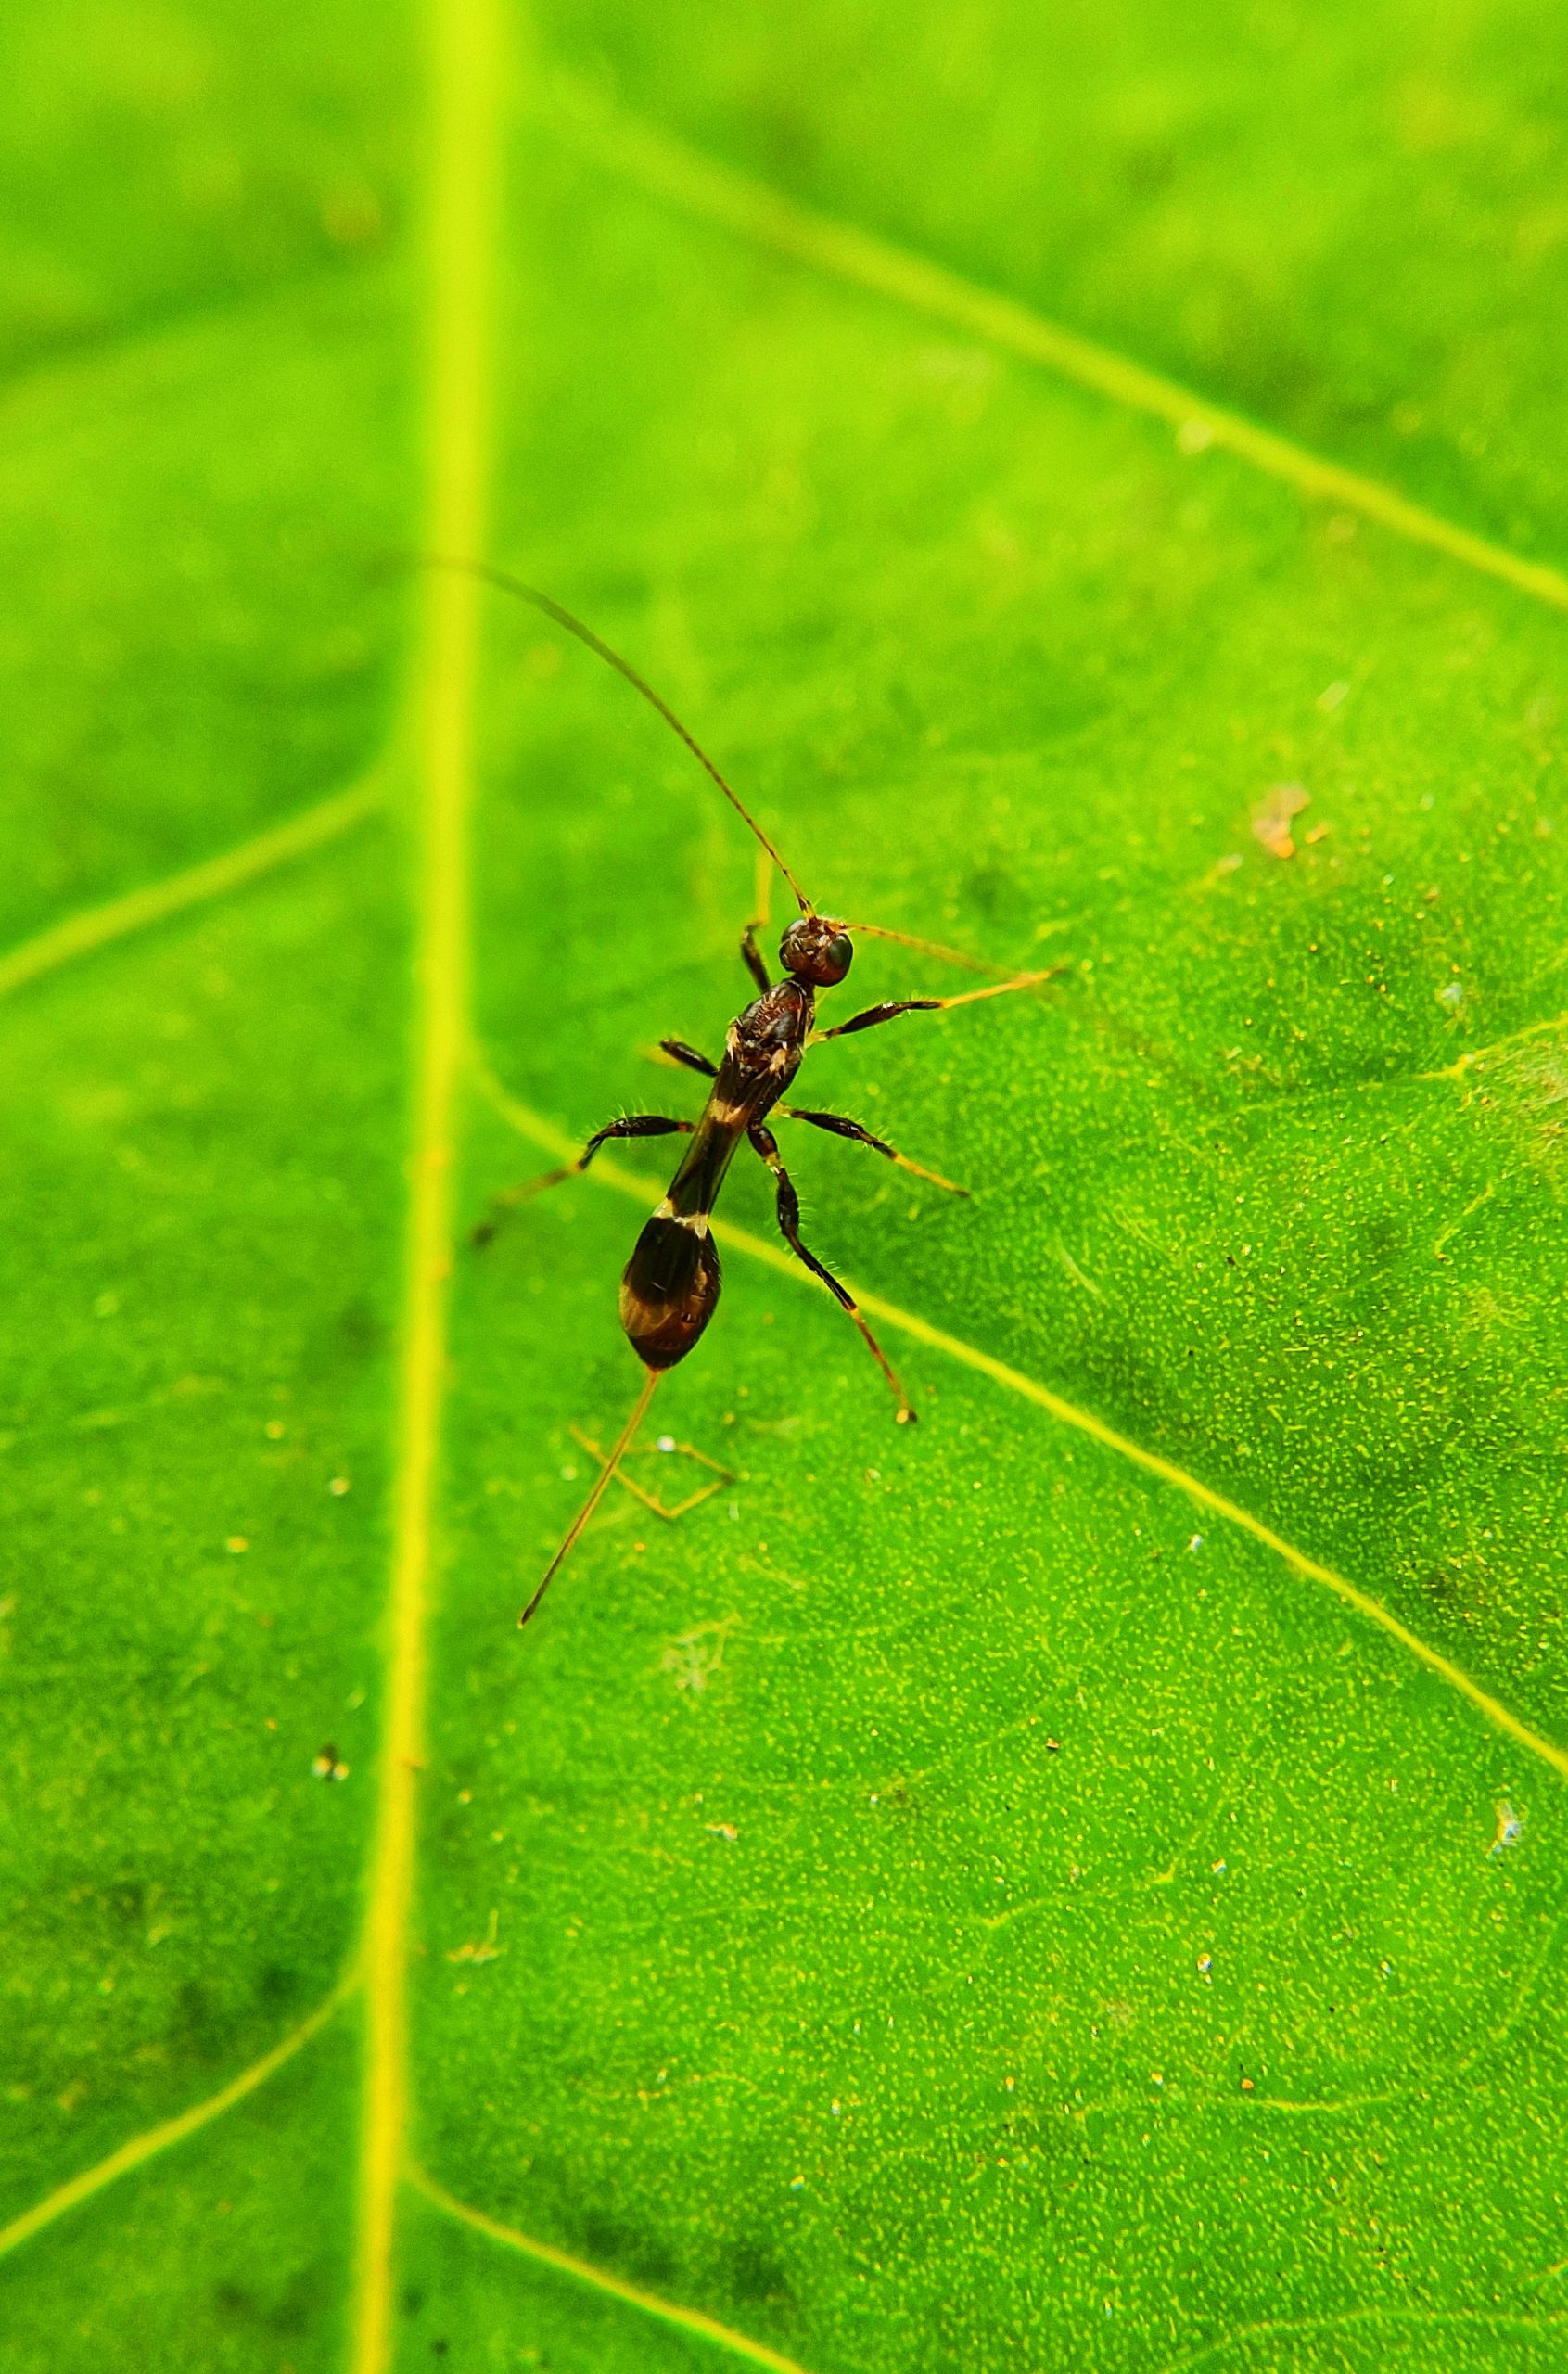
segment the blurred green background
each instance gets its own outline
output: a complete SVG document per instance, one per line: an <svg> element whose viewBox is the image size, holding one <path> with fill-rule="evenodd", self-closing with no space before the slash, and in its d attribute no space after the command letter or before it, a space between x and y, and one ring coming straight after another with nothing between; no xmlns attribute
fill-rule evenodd
<svg viewBox="0 0 1568 2374"><path fill-rule="evenodd" d="M949 942L1001 967L1066 968L1050 994L918 1018L811 1058L809 1102L848 1113L975 1191L962 1204L830 1139L787 1143L809 1244L925 1334L888 1328L924 1420L895 1430L883 1387L832 1304L739 1244L701 1352L656 1406L733 1480L668 1525L624 1494L521 1643L513 1622L638 1373L613 1290L643 1208L662 1192L657 1146L528 1208L481 1258L461 1235L498 1191L622 1109L695 1113L698 1084L647 1052L667 1032L714 1051L745 991L754 855L737 822L626 688L542 622L487 609L476 718L472 1056L465 1077L413 1960L410 2156L391 2277L397 2368L664 2370L759 2362L837 2374L1316 2374L1568 2365L1562 1944L1567 25L1542 3L499 10L475 134L500 173L481 253L433 239L434 90L478 0L386 12L13 0L0 83L0 1024L6 1062L0 2324L6 2367L367 2372L356 2186L367 2068L355 1962L379 1792L412 1053L428 898L415 721L432 695L423 595L405 557L427 540L434 323L465 270L491 292L490 556L546 585L627 652L691 721L824 906ZM1029 323L1164 376L1170 416L1029 358ZM892 946L863 942L855 1002L963 978ZM1179 423L1213 405L1287 441L1280 469ZM769 1240L771 1199L737 1166L726 1211ZM74 2202L59 2191L147 2138L159 2147ZM1303 491L1316 461L1358 475L1329 500Z"/></svg>

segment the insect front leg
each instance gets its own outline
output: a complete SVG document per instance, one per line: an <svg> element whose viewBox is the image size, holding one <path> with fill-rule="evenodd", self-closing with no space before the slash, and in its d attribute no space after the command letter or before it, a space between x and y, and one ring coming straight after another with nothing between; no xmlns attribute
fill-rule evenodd
<svg viewBox="0 0 1568 2374"><path fill-rule="evenodd" d="M771 986L766 964L757 946L756 934L760 925L755 921L746 925L740 943L740 954L760 993L765 994Z"/></svg>
<svg viewBox="0 0 1568 2374"><path fill-rule="evenodd" d="M491 1198L490 1212L471 1232L471 1243L478 1247L487 1244L494 1236L507 1212L541 1193L585 1171L602 1144L610 1140L649 1137L675 1133L691 1133L695 1125L689 1121L658 1115L633 1115L614 1121L595 1133L576 1161L504 1190Z"/></svg>
<svg viewBox="0 0 1568 2374"><path fill-rule="evenodd" d="M776 1177L776 1214L781 1232L801 1262L827 1285L848 1315L852 1319L899 1402L897 1416L899 1423L912 1423L917 1416L896 1373L849 1292L804 1244L799 1234L799 1209L797 1193L781 1159L776 1141L768 1128L757 1123L748 1133L752 1146Z"/></svg>
<svg viewBox="0 0 1568 2374"><path fill-rule="evenodd" d="M942 1011L1032 987L1055 976L1056 967L1016 976L1013 979L948 998L902 1000L880 1003L865 1010L829 1030L813 1033L813 1040L825 1040L856 1033L889 1021L908 1013Z"/></svg>

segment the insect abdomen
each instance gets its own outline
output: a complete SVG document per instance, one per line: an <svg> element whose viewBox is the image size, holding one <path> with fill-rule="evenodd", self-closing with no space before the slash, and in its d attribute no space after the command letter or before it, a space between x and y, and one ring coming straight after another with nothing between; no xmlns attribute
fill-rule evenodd
<svg viewBox="0 0 1568 2374"><path fill-rule="evenodd" d="M649 1369L665 1370L678 1363L698 1340L716 1307L722 1283L720 1257L705 1221L699 1225L657 1213L643 1229L621 1280L619 1305L620 1321L632 1347Z"/></svg>

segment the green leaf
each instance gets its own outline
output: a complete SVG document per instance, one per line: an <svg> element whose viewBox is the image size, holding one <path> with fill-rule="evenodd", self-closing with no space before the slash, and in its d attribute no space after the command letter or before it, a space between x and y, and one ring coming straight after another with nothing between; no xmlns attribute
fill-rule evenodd
<svg viewBox="0 0 1568 2374"><path fill-rule="evenodd" d="M0 655L17 732L0 982L9 1048L8 1802L2 2312L19 2368L850 2369L1549 2368L1562 2361L1562 625L1549 102L1555 19L1344 11L1306 39L1264 16L1090 21L967 7L913 32L886 10L768 25L618 6L512 45L482 0L439 11L430 38L338 1L312 19L27 15L6 169L40 225L12 253L0 477L17 537ZM495 556L580 610L690 721L822 906L1055 981L814 1050L809 1094L972 1190L962 1201L857 1147L780 1124L810 1246L853 1281L921 1415L905 1429L850 1326L778 1241L761 1166L738 1163L720 1210L725 1299L700 1351L660 1386L631 1477L689 1509L668 1521L617 1487L525 1637L514 1621L638 1390L614 1282L669 1166L636 1146L468 1242L490 1202L625 1109L696 1113L698 1082L647 1060L669 1033L716 1053L738 1002L757 852L686 754L579 645L459 575L388 568L415 549ZM960 993L973 976L862 935L853 1000Z"/></svg>

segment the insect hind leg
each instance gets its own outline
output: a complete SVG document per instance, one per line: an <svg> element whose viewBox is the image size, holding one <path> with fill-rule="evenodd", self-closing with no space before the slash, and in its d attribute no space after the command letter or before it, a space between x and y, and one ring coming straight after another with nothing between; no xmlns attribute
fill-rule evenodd
<svg viewBox="0 0 1568 2374"><path fill-rule="evenodd" d="M747 1133L754 1149L776 1177L776 1214L781 1232L802 1263L827 1286L858 1329L898 1401L897 1422L902 1424L913 1423L917 1417L899 1377L849 1292L803 1243L800 1236L798 1199L791 1179L781 1159L776 1139L759 1123Z"/></svg>
<svg viewBox="0 0 1568 2374"><path fill-rule="evenodd" d="M497 1193L491 1199L487 1216L472 1229L470 1242L478 1248L491 1243L510 1211L542 1193L586 1171L602 1144L610 1140L691 1132L695 1125L689 1121L656 1115L632 1115L608 1124L593 1136L577 1160Z"/></svg>

